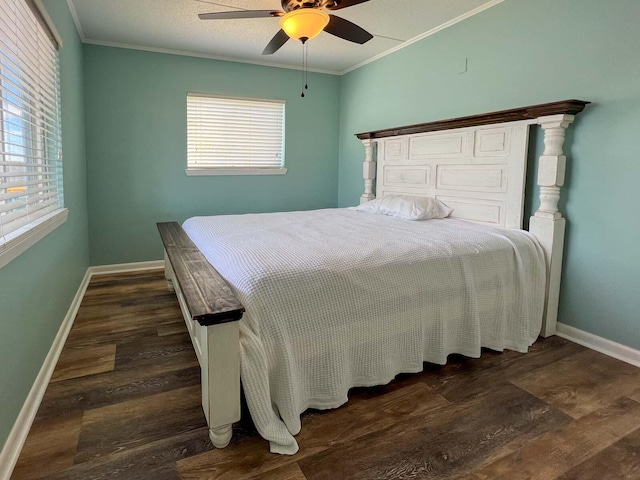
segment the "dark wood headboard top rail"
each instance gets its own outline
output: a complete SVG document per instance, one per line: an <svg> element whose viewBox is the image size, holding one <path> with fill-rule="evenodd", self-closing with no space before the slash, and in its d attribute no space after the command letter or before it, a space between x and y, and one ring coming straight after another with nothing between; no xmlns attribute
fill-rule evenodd
<svg viewBox="0 0 640 480"><path fill-rule="evenodd" d="M163 222L157 224L166 252L183 296L193 320L197 321L204 326L240 320L245 310L221 275L215 270L177 222Z"/></svg>
<svg viewBox="0 0 640 480"><path fill-rule="evenodd" d="M565 100L561 101L524 107L508 110L456 118L375 131L360 133L355 135L361 140L380 138L460 128L533 119L544 116L560 114L574 115L580 113L590 102L578 100Z"/></svg>

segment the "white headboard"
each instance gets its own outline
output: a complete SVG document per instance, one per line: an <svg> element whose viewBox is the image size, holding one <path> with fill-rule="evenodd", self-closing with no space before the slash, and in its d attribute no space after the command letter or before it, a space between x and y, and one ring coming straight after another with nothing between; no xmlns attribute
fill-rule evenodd
<svg viewBox="0 0 640 480"><path fill-rule="evenodd" d="M473 127L384 138L377 141L377 179L376 192L379 197L392 193L399 193L435 197L454 209L452 217L483 223L522 229L529 126L533 121L520 121L491 126Z"/></svg>
<svg viewBox="0 0 640 480"><path fill-rule="evenodd" d="M365 146L366 154L363 171L365 190L360 203L375 199L374 182L377 177L376 192L380 196L391 193L399 193L437 197L455 210L451 216L471 221L510 228L522 228L530 125L539 124L544 132L545 149L538 162L537 183L540 189L540 205L529 223L529 231L535 235L545 252L548 274L545 314L541 335L546 336L554 334L556 326L565 226L565 221L558 209L558 203L565 176L566 158L563 153L566 129L589 102L573 100L552 103L357 134Z"/></svg>

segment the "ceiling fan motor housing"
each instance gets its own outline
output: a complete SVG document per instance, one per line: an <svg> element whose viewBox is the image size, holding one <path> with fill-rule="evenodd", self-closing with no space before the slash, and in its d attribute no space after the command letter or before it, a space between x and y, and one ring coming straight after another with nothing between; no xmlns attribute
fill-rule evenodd
<svg viewBox="0 0 640 480"><path fill-rule="evenodd" d="M265 10L237 10L198 14L199 18L203 20L217 20L279 17L281 28L266 46L262 53L264 55L270 55L276 52L291 38L300 40L304 43L313 38L323 31L337 37L354 43L363 44L372 39L373 35L357 25L341 17L330 14L324 10L333 11L368 2L370 0L280 0L283 11Z"/></svg>
<svg viewBox="0 0 640 480"><path fill-rule="evenodd" d="M319 8L317 9L330 8L340 3L340 1L338 0L281 0L281 4L284 11L287 12L302 8Z"/></svg>

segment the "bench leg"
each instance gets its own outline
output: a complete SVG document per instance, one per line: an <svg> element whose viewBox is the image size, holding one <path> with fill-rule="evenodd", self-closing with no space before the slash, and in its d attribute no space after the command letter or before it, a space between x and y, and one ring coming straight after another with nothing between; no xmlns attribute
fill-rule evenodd
<svg viewBox="0 0 640 480"><path fill-rule="evenodd" d="M202 349L206 351L206 359L201 366L201 373L203 406L208 422L210 439L216 448L223 448L227 446L232 436L232 424L240 420L240 368L239 345L239 321L225 323L205 327L199 326L201 337L206 336L206 347Z"/></svg>
<svg viewBox="0 0 640 480"><path fill-rule="evenodd" d="M213 445L217 448L225 448L229 443L232 437L232 425L228 424L220 427L214 428L209 429L209 436Z"/></svg>

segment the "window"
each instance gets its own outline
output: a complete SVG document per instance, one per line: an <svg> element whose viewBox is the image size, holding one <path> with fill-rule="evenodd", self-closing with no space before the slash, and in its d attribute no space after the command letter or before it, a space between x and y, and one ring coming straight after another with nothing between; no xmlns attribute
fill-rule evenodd
<svg viewBox="0 0 640 480"><path fill-rule="evenodd" d="M66 217L63 201L63 190L60 117L59 70L57 44L54 36L33 4L33 0L0 0L0 268L65 221Z"/></svg>
<svg viewBox="0 0 640 480"><path fill-rule="evenodd" d="M240 175L283 174L287 171L284 167L284 123L285 105L284 101L240 98L230 98L193 94L187 94L187 175Z"/></svg>

